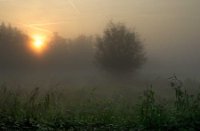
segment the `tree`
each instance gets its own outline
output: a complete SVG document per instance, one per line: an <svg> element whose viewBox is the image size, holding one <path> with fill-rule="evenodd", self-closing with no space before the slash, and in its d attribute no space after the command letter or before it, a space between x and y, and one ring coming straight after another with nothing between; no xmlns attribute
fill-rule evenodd
<svg viewBox="0 0 200 131"><path fill-rule="evenodd" d="M145 60L145 54L143 48L143 46L137 35L134 31L129 30L124 24L110 22L105 29L102 37L97 37L97 41L96 62L104 69L110 73L117 75L129 74L135 71L141 67L144 64Z"/></svg>
<svg viewBox="0 0 200 131"><path fill-rule="evenodd" d="M66 57L68 52L68 48L67 46L68 42L67 39L66 39L62 37L57 33L53 33L55 34L49 39L51 39L48 43L48 49L46 53L46 57L47 57L46 59L51 61L52 62L58 63L57 64L61 62L62 64L63 60L63 57Z"/></svg>
<svg viewBox="0 0 200 131"><path fill-rule="evenodd" d="M30 38L25 34L21 31L16 28L12 27L11 25L7 25L3 23L1 24L0 25L0 70L16 70L23 69L27 68L31 66L34 60L32 55L29 49L29 45Z"/></svg>

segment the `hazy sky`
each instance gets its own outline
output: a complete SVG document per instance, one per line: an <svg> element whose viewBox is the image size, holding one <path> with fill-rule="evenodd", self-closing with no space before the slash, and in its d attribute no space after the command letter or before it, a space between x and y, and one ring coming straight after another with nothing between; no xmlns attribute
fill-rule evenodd
<svg viewBox="0 0 200 131"><path fill-rule="evenodd" d="M54 32L58 32L65 37L74 37L80 34L99 34L103 29L106 23L110 20L122 22L135 29L144 41L148 54L154 57L154 60L159 59L161 65L162 63L161 57L170 64L164 65L172 68L176 66L176 63L183 64L187 64L191 63L195 66L197 66L199 62L200 36L200 0L0 0L0 21L8 22L30 32L43 32L47 33ZM170 65L172 62L174 66Z"/></svg>
<svg viewBox="0 0 200 131"><path fill-rule="evenodd" d="M83 34L88 33L88 34L97 33L102 30L102 27L110 20L119 21L123 22L136 29L141 35L145 35L145 37L149 37L149 35L156 34L162 35L166 32L170 32L174 30L178 32L193 31L199 30L200 27L198 23L200 23L200 7L199 9L200 1L198 0L0 0L0 20L12 23L16 25L20 26L20 24L24 25L35 24L45 24L47 25L36 26L38 27L50 30L53 32L60 32L62 35L72 37L79 34Z"/></svg>

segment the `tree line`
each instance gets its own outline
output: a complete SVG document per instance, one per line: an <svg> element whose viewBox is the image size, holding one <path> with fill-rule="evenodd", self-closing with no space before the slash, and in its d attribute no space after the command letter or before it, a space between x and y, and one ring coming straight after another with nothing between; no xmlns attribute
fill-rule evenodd
<svg viewBox="0 0 200 131"><path fill-rule="evenodd" d="M56 33L52 36L47 44L49 49L43 54L42 58L38 58L31 52L29 47L31 39L29 35L16 28L11 26L4 23L0 24L0 70L10 70L8 71L17 70L31 70L34 68L39 68L58 69L63 70L71 66L75 68L75 67L80 68L80 67L87 68L88 64L93 64L97 67L111 74L118 75L130 74L138 70L144 64L146 59L142 42L139 38L136 32L130 29L122 23L109 22L105 28L102 34L95 38L92 36L86 36L82 35L74 39L67 39L62 37Z"/></svg>

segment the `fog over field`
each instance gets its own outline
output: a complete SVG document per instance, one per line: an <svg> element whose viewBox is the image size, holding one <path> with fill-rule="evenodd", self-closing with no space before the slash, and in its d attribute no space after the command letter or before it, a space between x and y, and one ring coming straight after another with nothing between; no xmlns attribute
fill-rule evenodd
<svg viewBox="0 0 200 131"><path fill-rule="evenodd" d="M107 130L122 131L126 130L149 131L184 131L188 130L195 131L200 131L200 69L200 0L0 0L0 130L40 130L44 131L55 130L84 131L88 130L103 131Z"/></svg>

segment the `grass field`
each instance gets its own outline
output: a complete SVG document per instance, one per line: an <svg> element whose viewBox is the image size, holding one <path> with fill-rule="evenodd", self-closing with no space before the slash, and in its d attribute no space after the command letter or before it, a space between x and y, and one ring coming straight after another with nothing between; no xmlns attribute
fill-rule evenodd
<svg viewBox="0 0 200 131"><path fill-rule="evenodd" d="M38 86L31 91L26 91L19 88L9 88L6 84L2 84L0 88L0 130L73 130L133 130L181 130L179 131L188 130L200 130L200 92L192 95L185 89L182 83L178 79L174 79L171 83L171 87L174 91L174 98L170 101L163 99L158 99L152 87L146 89L138 100L125 100L119 96L112 99L107 98L99 99L94 96L95 88L90 90L86 98L77 100L73 99L69 99L62 94L62 91L48 90L50 91L42 91Z"/></svg>

